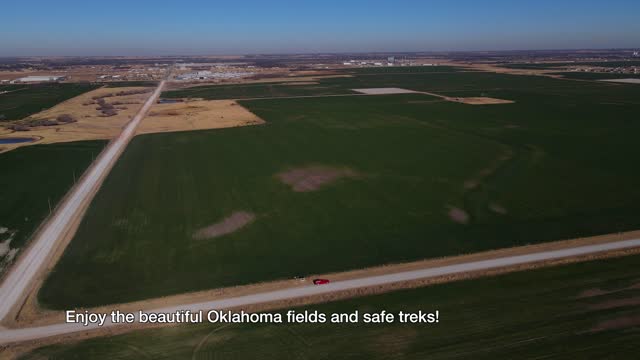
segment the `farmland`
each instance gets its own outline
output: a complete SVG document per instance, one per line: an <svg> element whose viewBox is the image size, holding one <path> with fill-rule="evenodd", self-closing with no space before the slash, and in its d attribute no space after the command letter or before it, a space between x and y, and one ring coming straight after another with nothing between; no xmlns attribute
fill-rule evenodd
<svg viewBox="0 0 640 360"><path fill-rule="evenodd" d="M87 358L96 359L204 359L251 358L272 359L293 358L316 359L338 358L345 359L454 359L462 358L485 359L537 359L544 357L559 359L594 358L632 358L636 355L640 332L638 328L640 313L637 300L640 295L640 254L624 257L534 270L355 299L297 309L329 313L376 312L384 310L395 313L440 310L440 321L437 325L422 324L418 325L394 324L375 325L323 324L299 324L233 325L207 324L148 330L122 335L42 348L22 356L23 360L44 358L67 359Z"/></svg>
<svg viewBox="0 0 640 360"><path fill-rule="evenodd" d="M579 72L563 72L557 74L569 79L592 80L617 79L636 78L640 78L640 74L628 74L606 73L601 73Z"/></svg>
<svg viewBox="0 0 640 360"><path fill-rule="evenodd" d="M638 228L640 171L628 161L640 155L636 135L640 126L636 121L640 86L568 81L537 77L483 73L383 74L321 80L341 92L353 88L385 86L437 92L452 96L489 96L516 101L512 104L477 106L448 102L423 94L254 100L240 103L266 121L266 125L221 130L148 135L135 138L98 193L71 244L39 293L39 301L48 307L90 306L142 299L185 292L457 254ZM245 91L225 85L223 92L241 93ZM266 94L264 87L251 95ZM220 96L218 89L210 97Z"/></svg>
<svg viewBox="0 0 640 360"><path fill-rule="evenodd" d="M167 91L161 95L166 98L202 98L208 100L217 99L240 99L262 97L280 97L299 96L322 95L349 94L353 92L335 85L327 86L323 86L314 84L310 85L305 85L277 83L261 83L257 84L229 85L220 85L198 86L181 90Z"/></svg>
<svg viewBox="0 0 640 360"><path fill-rule="evenodd" d="M632 60L615 60L611 61L590 61L582 62L578 61L570 62L557 62L535 63L522 63L502 64L499 66L514 69L552 69L560 67L579 66L585 66L602 67L611 68L635 66L640 66L640 61Z"/></svg>
<svg viewBox="0 0 640 360"><path fill-rule="evenodd" d="M36 85L4 85L0 86L0 121L18 120L51 107L61 102L81 94L97 88L97 85L83 84L38 84ZM7 93L1 94L6 91Z"/></svg>
<svg viewBox="0 0 640 360"><path fill-rule="evenodd" d="M4 250L0 257L0 272L12 249L20 249L40 223L49 213L49 203L53 208L72 185L75 177L80 176L92 160L101 150L105 142L101 141L88 141L46 145L33 145L0 154L0 168L2 172L0 179L0 228L6 229L0 235L0 242L3 246Z"/></svg>

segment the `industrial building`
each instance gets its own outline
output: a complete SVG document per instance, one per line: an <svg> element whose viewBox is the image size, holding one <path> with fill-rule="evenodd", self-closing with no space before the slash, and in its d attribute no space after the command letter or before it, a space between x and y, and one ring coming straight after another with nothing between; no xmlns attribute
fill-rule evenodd
<svg viewBox="0 0 640 360"><path fill-rule="evenodd" d="M66 76L48 75L40 75L36 76L28 76L20 78L14 80L13 83L30 83L49 82L53 82L62 81L66 79Z"/></svg>

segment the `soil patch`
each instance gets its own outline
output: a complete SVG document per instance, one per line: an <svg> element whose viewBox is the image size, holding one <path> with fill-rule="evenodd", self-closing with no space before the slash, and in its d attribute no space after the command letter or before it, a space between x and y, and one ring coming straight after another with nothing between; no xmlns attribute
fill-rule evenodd
<svg viewBox="0 0 640 360"><path fill-rule="evenodd" d="M602 310L623 307L632 306L636 306L640 305L640 297L633 297L631 298L621 299L617 299L595 304L590 305L588 309L595 310Z"/></svg>
<svg viewBox="0 0 640 360"><path fill-rule="evenodd" d="M406 89L398 88L364 88L360 89L352 89L353 91L364 94L371 95L378 95L399 94L403 94L416 93L415 91Z"/></svg>
<svg viewBox="0 0 640 360"><path fill-rule="evenodd" d="M193 234L193 238L198 240L205 239L209 239L229 234L234 232L249 224L255 219L255 215L252 213L244 211L237 211L232 214L221 221L212 225L203 228L198 230Z"/></svg>
<svg viewBox="0 0 640 360"><path fill-rule="evenodd" d="M640 316L626 316L617 318L600 322L595 326L591 328L591 332L598 332L610 330L615 330L628 328L633 327L640 325Z"/></svg>
<svg viewBox="0 0 640 360"><path fill-rule="evenodd" d="M455 207L449 207L448 214L449 218L455 222L461 224L468 224L468 223L470 219L469 215L465 210Z"/></svg>
<svg viewBox="0 0 640 360"><path fill-rule="evenodd" d="M640 79L636 78L628 78L624 79L609 79L601 80L599 81L608 82L620 83L631 84L640 84Z"/></svg>
<svg viewBox="0 0 640 360"><path fill-rule="evenodd" d="M278 179L284 183L291 186L293 191L298 192L306 192L315 191L326 185L334 182L342 178L353 178L358 176L357 172L347 168L337 168L325 166L308 166L310 167L296 168L277 174Z"/></svg>
<svg viewBox="0 0 640 360"><path fill-rule="evenodd" d="M462 103L472 105L486 105L505 104L509 104L514 103L514 101L487 97L465 97L463 98L449 98L450 101Z"/></svg>

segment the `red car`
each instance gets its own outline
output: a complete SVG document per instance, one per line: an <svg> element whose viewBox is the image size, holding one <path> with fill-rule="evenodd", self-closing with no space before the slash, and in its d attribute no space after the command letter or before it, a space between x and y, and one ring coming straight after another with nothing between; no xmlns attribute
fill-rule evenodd
<svg viewBox="0 0 640 360"><path fill-rule="evenodd" d="M314 285L321 285L330 283L330 280L326 279L314 279L313 281Z"/></svg>

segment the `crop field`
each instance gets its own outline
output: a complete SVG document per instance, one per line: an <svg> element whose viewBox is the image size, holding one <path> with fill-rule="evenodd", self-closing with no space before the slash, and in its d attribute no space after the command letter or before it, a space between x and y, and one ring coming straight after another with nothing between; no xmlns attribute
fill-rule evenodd
<svg viewBox="0 0 640 360"><path fill-rule="evenodd" d="M162 93L162 98L201 98L206 100L235 99L241 99L263 97L282 97L299 96L322 95L349 94L354 92L334 85L321 85L317 84L305 85L278 83L259 83L257 84L229 85L212 85L198 86L180 90L167 91Z"/></svg>
<svg viewBox="0 0 640 360"><path fill-rule="evenodd" d="M75 177L79 177L92 160L102 149L105 141L87 141L45 145L34 145L24 147L0 154L0 168L2 172L0 179L0 231L0 273L16 250L21 248L40 223L49 213L49 202L53 208L72 185Z"/></svg>
<svg viewBox="0 0 640 360"><path fill-rule="evenodd" d="M397 292L301 308L295 311L318 311L324 313L379 312L384 310L395 313L439 310L439 323L410 325L394 323L381 325L349 324L272 324L258 325L236 324L206 324L147 330L121 335L41 348L23 356L22 360L49 358L56 359L206 359L282 359L286 358L319 359L337 358L344 359L533 359L548 358L559 359L606 358L634 358L637 354L637 345L640 340L640 308L637 301L640 296L640 255L534 270Z"/></svg>
<svg viewBox="0 0 640 360"><path fill-rule="evenodd" d="M559 81L537 76L516 76L484 72L443 72L428 73L364 73L348 77L318 79L317 84L303 85L293 85L285 83L273 83L230 85L218 85L198 86L180 90L176 90L163 92L162 97L169 98L202 98L206 100L229 99L264 98L279 97L339 95L354 94L352 89L365 88L381 88L394 87L445 94L453 93L461 91L472 91L479 96L488 96L499 90L517 90L535 94L551 89L566 89L570 90L575 86L575 82L565 81ZM604 88L598 88L601 92Z"/></svg>
<svg viewBox="0 0 640 360"><path fill-rule="evenodd" d="M630 161L640 155L637 143L640 87L484 73L358 76L353 78L326 79L347 89L382 85L421 90L434 90L454 96L489 96L516 101L512 104L477 106L448 102L423 94L257 100L240 102L268 123L260 126L208 131L150 135L136 137L103 185L69 247L39 293L40 303L53 308L101 305L200 290L500 248L640 228L640 170Z"/></svg>
<svg viewBox="0 0 640 360"><path fill-rule="evenodd" d="M86 84L39 84L35 85L6 85L0 86L0 121L18 120L51 107L61 102L94 89L99 86Z"/></svg>
<svg viewBox="0 0 640 360"><path fill-rule="evenodd" d="M614 61L601 61L579 62L567 62L545 63L524 63L502 64L498 65L506 68L519 69L551 69L559 67L580 66L592 66L612 68L623 67L636 66L640 66L640 61L634 60L618 60Z"/></svg>
<svg viewBox="0 0 640 360"><path fill-rule="evenodd" d="M343 69L342 71L355 74L403 74L410 73L414 74L418 73L444 73L462 71L463 69L459 67L449 66L382 66L378 67L369 67L349 69L351 68Z"/></svg>
<svg viewBox="0 0 640 360"><path fill-rule="evenodd" d="M636 78L640 78L640 74L627 74L605 73L600 73L578 72L563 72L557 74L569 79L592 80L617 79Z"/></svg>

